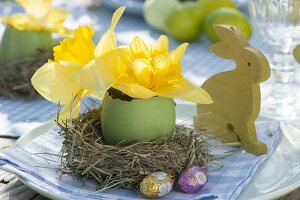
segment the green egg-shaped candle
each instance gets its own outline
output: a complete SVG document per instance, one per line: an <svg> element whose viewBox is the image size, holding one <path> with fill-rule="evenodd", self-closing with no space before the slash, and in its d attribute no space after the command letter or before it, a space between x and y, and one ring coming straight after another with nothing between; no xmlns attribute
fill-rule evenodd
<svg viewBox="0 0 300 200"><path fill-rule="evenodd" d="M11 26L7 25L3 34L0 45L0 62L8 62L27 57L37 56L39 52L38 53L38 49L50 49L53 45L53 40L50 32L44 31L40 31L18 30Z"/></svg>
<svg viewBox="0 0 300 200"><path fill-rule="evenodd" d="M175 104L173 99L162 97L156 97L145 99L136 99L129 101L125 101L118 99L112 99L107 93L103 100L101 118L101 126L104 139L108 144L115 145L121 142L122 145L129 144L135 141L149 141L158 139L165 136L170 137L173 135L175 128Z"/></svg>

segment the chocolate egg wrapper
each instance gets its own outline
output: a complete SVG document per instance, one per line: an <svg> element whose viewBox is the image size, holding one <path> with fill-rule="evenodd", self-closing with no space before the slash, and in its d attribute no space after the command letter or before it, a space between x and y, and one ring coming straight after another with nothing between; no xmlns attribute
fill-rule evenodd
<svg viewBox="0 0 300 200"><path fill-rule="evenodd" d="M153 199L165 196L166 195L171 192L172 188L173 188L174 180L171 176L164 172L156 172L149 175L147 176L141 181L140 186L140 190L141 194L147 198Z"/></svg>
<svg viewBox="0 0 300 200"><path fill-rule="evenodd" d="M207 182L208 181L207 174L205 169L199 166L193 166L185 169L180 175L178 179L178 186L180 189L182 191L186 193L195 193L201 190Z"/></svg>

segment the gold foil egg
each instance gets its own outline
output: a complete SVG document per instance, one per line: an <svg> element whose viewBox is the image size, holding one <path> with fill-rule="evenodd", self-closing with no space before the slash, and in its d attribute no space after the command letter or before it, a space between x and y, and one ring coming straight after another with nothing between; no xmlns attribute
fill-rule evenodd
<svg viewBox="0 0 300 200"><path fill-rule="evenodd" d="M147 198L155 199L156 198L162 197L166 195L171 192L172 188L173 188L174 180L170 175L164 172L156 172L147 176L141 181L140 186L140 190L141 194L145 196Z"/></svg>

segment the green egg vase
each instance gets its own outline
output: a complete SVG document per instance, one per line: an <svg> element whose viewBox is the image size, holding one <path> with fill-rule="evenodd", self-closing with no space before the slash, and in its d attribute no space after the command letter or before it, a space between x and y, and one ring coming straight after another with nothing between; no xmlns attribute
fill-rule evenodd
<svg viewBox="0 0 300 200"><path fill-rule="evenodd" d="M103 100L101 118L101 122L102 132L104 139L107 144L114 145L121 143L121 145L129 144L135 141L150 141L158 139L165 136L171 138L174 133L175 127L175 103L172 99L161 97L155 97L147 99L135 99L131 101L125 101L118 99L112 99L107 93Z"/></svg>
<svg viewBox="0 0 300 200"><path fill-rule="evenodd" d="M3 34L0 45L0 62L4 63L16 60L27 57L37 56L39 52L38 53L38 49L50 49L53 45L53 40L50 32L42 31L26 31L28 30L21 31L16 29L9 25L7 25Z"/></svg>

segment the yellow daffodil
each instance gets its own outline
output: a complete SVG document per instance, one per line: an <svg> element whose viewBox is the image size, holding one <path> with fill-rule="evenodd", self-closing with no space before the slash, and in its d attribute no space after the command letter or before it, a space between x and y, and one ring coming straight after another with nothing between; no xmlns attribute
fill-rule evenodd
<svg viewBox="0 0 300 200"><path fill-rule="evenodd" d="M52 0L16 0L23 8L25 12L24 14L22 13L16 14L9 16L0 17L0 21L7 23L16 29L21 31L25 30L36 31L46 31L60 34L64 35L68 35L72 34L72 31L67 29L63 27L63 23L68 15L67 11L60 8L51 8Z"/></svg>
<svg viewBox="0 0 300 200"><path fill-rule="evenodd" d="M75 72L73 76L83 88L87 89L99 94L104 94L111 86L134 98L150 98L156 96L161 96L171 98L180 98L188 101L205 104L213 103L210 96L202 89L195 86L183 77L182 72L181 59L188 45L186 42L170 53L168 50L168 38L164 35L160 37L156 43L151 47L145 44L139 37L135 37L132 41L129 46L123 46L117 47L117 44L114 31L116 25L124 9L120 7L115 13L113 17L111 26L101 39L95 50L95 60L91 62L79 71Z"/></svg>
<svg viewBox="0 0 300 200"><path fill-rule="evenodd" d="M64 109L60 113L60 118L65 119L70 118L70 115L77 117L79 113L81 99L91 93L89 90L84 90L81 86L77 84L75 80L70 77L71 74L81 69L86 64L94 59L93 53L95 46L92 40L94 33L91 27L79 27L76 31L73 38L64 39L59 46L54 47L54 61L51 60L36 71L32 78L32 83L34 87L43 97L52 102L58 104L65 105Z"/></svg>

